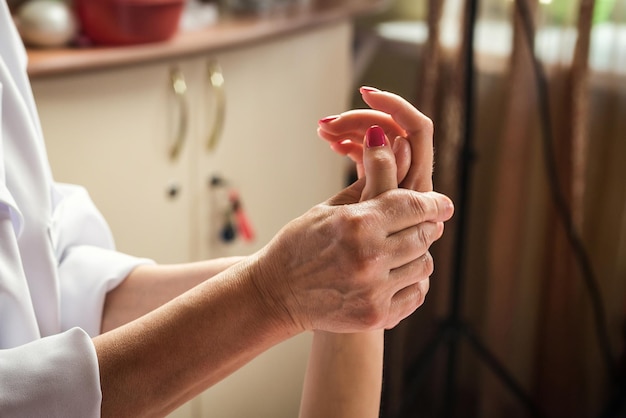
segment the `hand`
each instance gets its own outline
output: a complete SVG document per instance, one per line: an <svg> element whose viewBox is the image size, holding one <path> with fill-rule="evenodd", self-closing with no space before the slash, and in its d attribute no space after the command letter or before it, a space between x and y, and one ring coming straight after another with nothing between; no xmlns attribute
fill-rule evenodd
<svg viewBox="0 0 626 418"><path fill-rule="evenodd" d="M427 248L443 233L443 222L452 217L453 207L449 198L435 192L421 193L405 189L393 189L378 194L377 191L393 188L388 176L373 176L385 184L374 185L364 177L323 204L318 205L283 228L271 242L258 253L257 285L263 296L275 306L286 311L291 321L301 329L315 329L336 332L354 332L393 327L423 303L427 286L423 279L431 274L433 265ZM380 169L396 171L396 166L381 158L380 149L367 154L364 164L380 164ZM370 200L360 202L364 195L372 196Z"/></svg>
<svg viewBox="0 0 626 418"><path fill-rule="evenodd" d="M362 87L360 91L364 100L372 109L353 110L335 116L331 116L320 120L318 131L320 137L330 142L333 150L343 155L348 155L357 165L357 172L361 178L363 174L363 150L362 139L368 127L372 125L378 125L382 127L395 149L401 150L400 155L396 150L396 158L398 166L402 166L407 157L411 161L408 173L400 183L400 187L418 191L432 191L433 143L433 125L431 120L420 112L412 105L400 96L368 87ZM406 147L396 147L394 142L406 140L410 143L410 156L406 156Z"/></svg>

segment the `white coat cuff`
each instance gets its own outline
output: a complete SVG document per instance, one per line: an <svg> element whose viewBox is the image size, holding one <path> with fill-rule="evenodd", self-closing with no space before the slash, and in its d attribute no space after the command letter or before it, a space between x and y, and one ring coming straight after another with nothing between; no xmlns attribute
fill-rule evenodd
<svg viewBox="0 0 626 418"><path fill-rule="evenodd" d="M0 415L10 417L82 417L87 418L100 416L102 398L99 377L99 371L96 353L90 337L82 330L75 328L60 334L40 339L16 348L0 350Z"/></svg>

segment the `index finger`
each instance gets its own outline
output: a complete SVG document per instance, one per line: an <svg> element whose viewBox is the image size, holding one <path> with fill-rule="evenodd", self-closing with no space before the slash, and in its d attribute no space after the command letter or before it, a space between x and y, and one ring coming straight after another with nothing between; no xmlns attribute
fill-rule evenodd
<svg viewBox="0 0 626 418"><path fill-rule="evenodd" d="M405 189L392 189L369 200L359 203L359 205L374 205L375 209L373 212L384 214L384 220L387 234L391 235L425 222L444 222L448 220L452 217L454 211L454 207L451 199L444 195L436 192L417 192Z"/></svg>
<svg viewBox="0 0 626 418"><path fill-rule="evenodd" d="M405 99L395 94L368 87L361 87L360 91L365 102L373 109L389 114L394 121L405 131L412 149L412 163L406 178L400 186L419 191L432 191L433 145L433 134L434 130L432 121Z"/></svg>
<svg viewBox="0 0 626 418"><path fill-rule="evenodd" d="M341 114L322 119L320 121L319 128L322 138L328 141L340 141L346 139L350 139L359 143L369 126L376 125L383 127L388 137L393 138L397 136L405 136L406 132L394 121L390 115L379 110L369 109L353 109L341 113Z"/></svg>

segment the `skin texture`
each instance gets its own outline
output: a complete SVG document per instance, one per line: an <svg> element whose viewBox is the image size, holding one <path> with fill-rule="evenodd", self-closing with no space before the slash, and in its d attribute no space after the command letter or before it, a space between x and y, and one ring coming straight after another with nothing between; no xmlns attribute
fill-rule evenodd
<svg viewBox="0 0 626 418"><path fill-rule="evenodd" d="M108 293L105 302L101 327L101 332L107 332L138 318L168 302L177 296L232 266L243 259L243 257L228 257L192 263L173 265L145 265L137 267L120 285Z"/></svg>
<svg viewBox="0 0 626 418"><path fill-rule="evenodd" d="M382 344L382 329L393 327L423 303L432 266L427 250L443 231L443 223L452 216L453 206L447 197L433 192L425 193L395 188L399 178L406 186L418 181L409 179L414 169L415 145L406 138L397 140L395 159L389 147L380 147L361 160L362 173L377 173L369 178L364 177L329 200L316 206L284 227L264 248L249 257L222 259L177 266L144 266L136 268L125 281L107 297L103 321L103 334L93 339L100 365L103 416L161 416L213 385L270 347L303 331L315 330L312 362L322 378L307 378L303 399L325 399L347 407L350 414L336 416L367 416L349 406L362 395L379 397ZM324 388L348 388L345 382L360 377L353 372L372 358L378 362L363 377L371 383L333 399ZM329 416L315 406L325 402L303 402L304 416ZM397 129L393 118L388 119L376 113L386 131ZM409 172L405 179L396 167L395 160ZM349 120L362 124L362 115L349 115ZM338 377L330 380L324 370L336 371ZM396 119L403 120L405 110L395 110ZM368 411L378 412L377 403L368 407Z"/></svg>

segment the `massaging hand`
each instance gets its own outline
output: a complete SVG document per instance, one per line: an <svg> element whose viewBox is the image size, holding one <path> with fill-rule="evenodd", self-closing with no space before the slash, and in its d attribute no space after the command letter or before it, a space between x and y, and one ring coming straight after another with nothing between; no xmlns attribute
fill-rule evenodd
<svg viewBox="0 0 626 418"><path fill-rule="evenodd" d="M451 217L453 210L451 200L436 192L420 193L406 189L395 189L380 193L366 191L381 188L368 183L364 177L326 202L315 207L283 228L271 242L258 253L258 286L262 293L282 313L286 312L293 323L300 329L314 329L335 332L353 332L392 327L420 306L425 295L423 279L432 271L432 263L427 253L429 247L443 232L443 222ZM366 194L374 195L368 200L360 202L364 189Z"/></svg>
<svg viewBox="0 0 626 418"><path fill-rule="evenodd" d="M394 94L369 87L362 87L360 91L364 100L372 109L353 110L337 115L327 117L320 120L318 131L319 136L331 143L331 148L342 155L347 155L356 162L359 178L363 176L363 149L362 140L367 129L372 125L377 125L381 126L392 143L401 138L409 141L411 149L410 161L411 166L407 175L400 183L400 187L418 191L432 191L433 141L433 124L429 119L403 98ZM407 156L396 152L399 167ZM404 152L406 148L399 148Z"/></svg>

